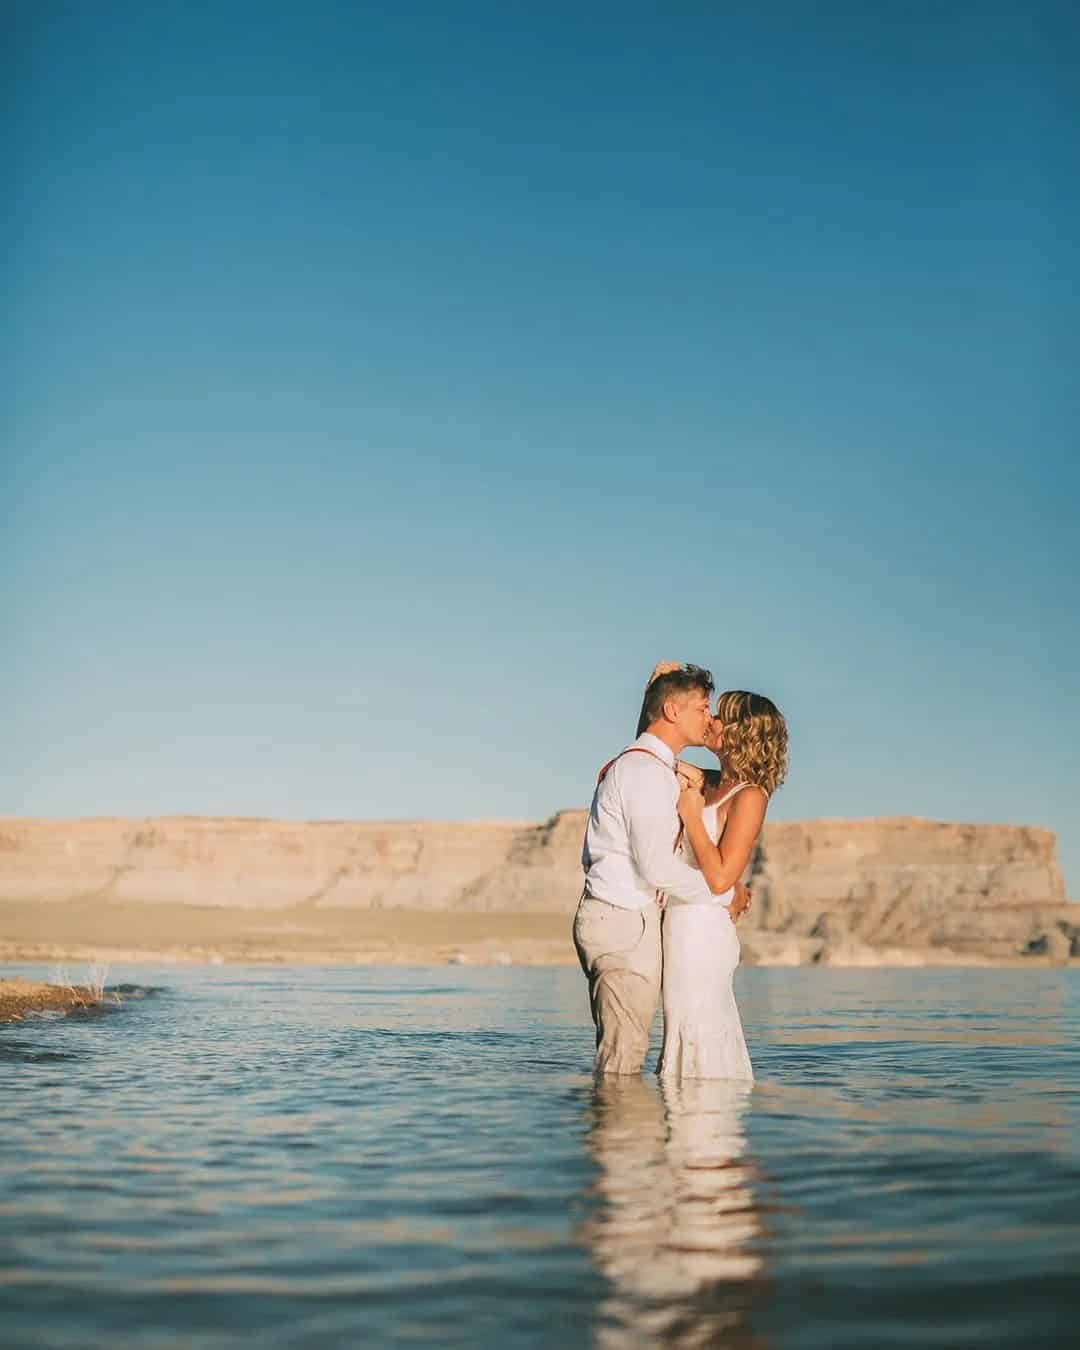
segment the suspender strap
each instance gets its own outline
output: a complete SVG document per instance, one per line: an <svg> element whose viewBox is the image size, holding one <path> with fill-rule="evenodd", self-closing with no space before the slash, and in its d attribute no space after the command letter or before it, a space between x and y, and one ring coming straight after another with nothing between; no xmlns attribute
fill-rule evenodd
<svg viewBox="0 0 1080 1350"><path fill-rule="evenodd" d="M668 764L663 758L647 748L638 746L631 746L621 752L606 763L600 770L597 777L597 787L601 784L610 770L617 761L625 755L632 753L644 753L652 757L675 773L674 766ZM673 853L678 851L684 832L684 825L680 819L673 843ZM657 890L657 900L661 901L664 893ZM587 870L583 858L583 870Z"/></svg>
<svg viewBox="0 0 1080 1350"><path fill-rule="evenodd" d="M666 767L673 768L667 764L665 760L654 752L644 747L633 746L626 749L610 760L600 769L597 779L597 785L602 783L608 772L618 760L624 755L632 753L641 753L648 754Z"/></svg>

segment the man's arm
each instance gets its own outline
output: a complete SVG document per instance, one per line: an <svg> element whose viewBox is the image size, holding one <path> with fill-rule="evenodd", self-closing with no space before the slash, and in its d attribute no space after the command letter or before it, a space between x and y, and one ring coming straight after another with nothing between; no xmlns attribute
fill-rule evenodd
<svg viewBox="0 0 1080 1350"><path fill-rule="evenodd" d="M691 903L727 905L734 898L731 886L715 895L702 872L688 864L673 851L679 821L674 809L676 790L674 776L661 766L653 763L634 764L633 760L645 760L646 756L628 756L619 762L619 787L627 823L630 852L635 868L647 884L681 901Z"/></svg>

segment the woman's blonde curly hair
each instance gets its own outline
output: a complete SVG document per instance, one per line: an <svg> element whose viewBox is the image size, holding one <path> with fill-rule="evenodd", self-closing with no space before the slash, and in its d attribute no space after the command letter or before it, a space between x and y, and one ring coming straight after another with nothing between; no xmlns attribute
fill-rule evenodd
<svg viewBox="0 0 1080 1350"><path fill-rule="evenodd" d="M786 778L788 767L788 736L786 722L776 705L767 697L747 691L735 690L722 693L718 699L716 717L724 725L720 757L726 776L734 775L739 781L752 783L763 788L770 797Z"/></svg>

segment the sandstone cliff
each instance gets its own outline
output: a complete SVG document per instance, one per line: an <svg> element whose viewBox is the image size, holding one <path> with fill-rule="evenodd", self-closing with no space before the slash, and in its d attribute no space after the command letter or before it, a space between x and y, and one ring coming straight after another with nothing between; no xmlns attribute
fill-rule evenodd
<svg viewBox="0 0 1080 1350"><path fill-rule="evenodd" d="M964 825L905 818L862 821L781 822L768 826L754 866L754 888L760 902L759 924L763 930L826 938L834 948L844 942L905 947L942 947L1002 956L1044 939L1056 955L1068 955L1072 936L1061 876L1055 861L1055 839L1050 831L1026 827Z"/></svg>
<svg viewBox="0 0 1080 1350"><path fill-rule="evenodd" d="M586 812L564 811L541 824L496 822L440 823L298 822L234 819L164 818L136 821L104 819L74 821L0 820L0 901L205 906L262 910L382 909L514 913L569 913L581 891L580 850ZM886 947L898 959L927 948L1002 959L1028 950L1061 959L1080 946L1080 917L1066 904L1051 832L1029 827L963 825L907 819L783 822L768 825L751 869L757 904L742 928L747 959L857 962Z"/></svg>

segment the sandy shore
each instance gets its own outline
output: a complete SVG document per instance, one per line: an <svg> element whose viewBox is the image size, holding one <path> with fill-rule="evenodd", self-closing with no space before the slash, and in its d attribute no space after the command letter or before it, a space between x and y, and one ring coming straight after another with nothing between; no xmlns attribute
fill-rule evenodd
<svg viewBox="0 0 1080 1350"><path fill-rule="evenodd" d="M161 904L112 904L95 901L52 903L13 902L0 905L0 961L121 963L154 960L208 962L269 962L293 964L363 964L442 965L447 963L545 965L577 964L570 934L571 917L561 914L452 913L444 911L291 908L268 911Z"/></svg>
<svg viewBox="0 0 1080 1350"><path fill-rule="evenodd" d="M576 965L570 914L302 907L266 910L172 904L110 903L95 899L65 902L9 902L0 904L0 962L118 965L153 962L405 965ZM831 942L748 929L742 933L744 964L858 966L1043 966L1056 963L1042 957L994 957L939 948L874 948L848 941Z"/></svg>

